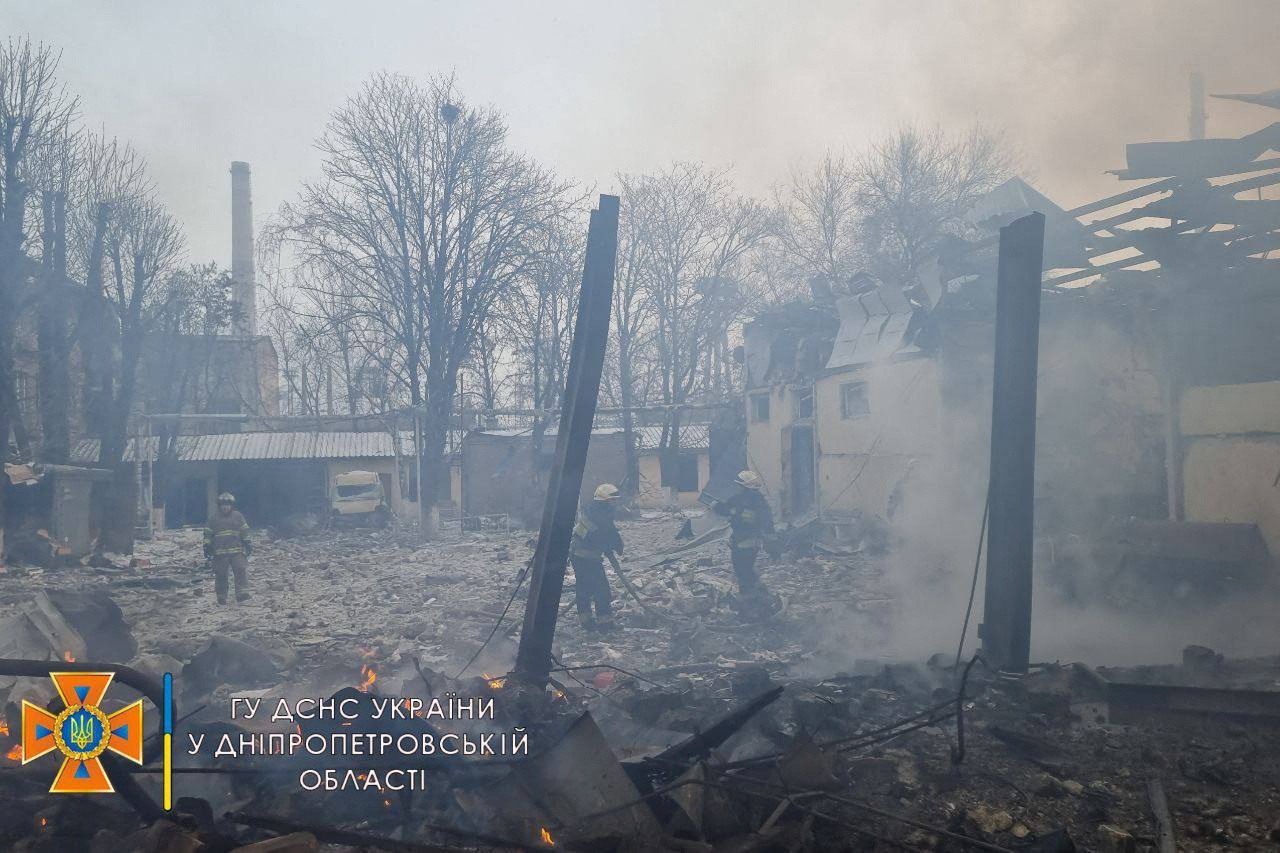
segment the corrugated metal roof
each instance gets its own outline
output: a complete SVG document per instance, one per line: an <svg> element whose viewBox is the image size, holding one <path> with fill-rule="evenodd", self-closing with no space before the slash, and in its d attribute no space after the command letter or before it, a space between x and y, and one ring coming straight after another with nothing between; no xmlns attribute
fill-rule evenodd
<svg viewBox="0 0 1280 853"><path fill-rule="evenodd" d="M180 436L177 441L177 460L188 462L258 460L383 458L395 456L391 434L384 432L342 432L297 431L293 432L259 432ZM97 461L100 443L97 439L85 439L76 443L72 451L73 460L81 463ZM415 451L412 432L400 433L400 452L402 456L413 456ZM139 440L134 438L126 449L125 461L136 461ZM151 437L147 442L147 458L154 460L158 450L159 438ZM455 431L449 442L455 446L461 441L461 434Z"/></svg>
<svg viewBox="0 0 1280 853"><path fill-rule="evenodd" d="M709 424L686 424L681 426L680 433L680 445L682 449L697 450L704 450L709 448ZM661 442L663 426L643 426L635 428L637 449L641 452L657 450Z"/></svg>

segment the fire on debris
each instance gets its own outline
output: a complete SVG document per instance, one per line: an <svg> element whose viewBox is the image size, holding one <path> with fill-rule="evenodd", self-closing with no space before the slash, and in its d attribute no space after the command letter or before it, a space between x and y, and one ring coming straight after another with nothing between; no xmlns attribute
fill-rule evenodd
<svg viewBox="0 0 1280 853"><path fill-rule="evenodd" d="M365 693L369 692L372 687L377 680L377 673L372 664L367 663L361 665L360 673L362 682L357 689Z"/></svg>

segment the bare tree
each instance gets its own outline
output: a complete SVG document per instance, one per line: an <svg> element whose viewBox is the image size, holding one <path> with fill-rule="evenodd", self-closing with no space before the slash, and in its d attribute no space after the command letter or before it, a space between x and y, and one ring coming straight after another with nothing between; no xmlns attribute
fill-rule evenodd
<svg viewBox="0 0 1280 853"><path fill-rule="evenodd" d="M623 181L625 195L632 208L627 222L635 231L624 239L636 241L634 260L636 268L625 273L636 277L653 331L652 344L660 381L660 402L675 407L690 402L696 390L713 395L725 385L728 327L740 317L743 304L737 277L743 257L766 235L767 215L760 203L736 194L725 172L711 171L697 164L677 163L662 173ZM662 456L668 469L673 471L679 452L680 410L674 407L663 429ZM631 360L619 357L624 366Z"/></svg>
<svg viewBox="0 0 1280 853"><path fill-rule="evenodd" d="M14 362L15 337L22 287L27 275L25 252L30 234L27 227L32 198L32 187L41 159L65 140L78 106L56 77L60 56L49 47L22 39L9 39L0 46L0 460L9 461L9 437L13 432L20 450L27 450L27 440L18 408ZM0 493L0 550L2 554L5 507Z"/></svg>
<svg viewBox="0 0 1280 853"><path fill-rule="evenodd" d="M177 294L169 287L171 275L182 256L185 242L179 226L147 186L136 194L112 204L111 223L105 238L105 297L112 313L110 328L117 334L114 348L120 355L107 406L108 416L102 432L98 464L115 471L99 546L102 550L124 553L131 552L136 504L134 469L124 458L130 422L137 396L139 369L147 336L155 330L160 319L177 308Z"/></svg>
<svg viewBox="0 0 1280 853"><path fill-rule="evenodd" d="M492 307L510 292L528 264L535 236L571 202L568 187L547 171L509 149L505 121L495 110L466 106L451 77L436 77L422 84L403 76L379 73L333 114L318 147L324 156L324 180L306 185L297 204L285 210L290 244L302 262L323 271L311 281L323 298L342 297L350 304L359 345L408 392L410 405L422 416L422 442L418 449L423 535L433 534L435 489L444 472L444 453L459 371Z"/></svg>
<svg viewBox="0 0 1280 853"><path fill-rule="evenodd" d="M148 352L142 361L142 386L157 410L162 412L209 411L211 390L215 387L211 375L220 330L230 326L236 307L231 298L231 275L213 263L181 266L169 274L165 287L170 297L168 309L158 314L148 337ZM152 507L162 507L178 459L178 440L181 435L182 422L165 420L156 424L157 447L152 479Z"/></svg>
<svg viewBox="0 0 1280 853"><path fill-rule="evenodd" d="M646 369L645 355L651 355L652 325L651 304L645 298L652 270L648 262L650 257L645 228L651 182L642 177L618 175L621 203L616 279L613 295L613 334L606 365L606 398L611 384L617 387L615 403L622 408L626 469L623 486L632 495L639 489L639 471L636 445L634 407L637 401L649 401L651 388L638 389L640 376L651 381L658 375L657 369Z"/></svg>
<svg viewBox="0 0 1280 853"><path fill-rule="evenodd" d="M878 278L908 287L916 284L920 265L936 253L940 240L962 228L962 217L979 197L1009 177L1013 161L1000 138L976 126L963 135L950 135L939 129L928 131L906 126L873 145L857 159L852 172L862 250L869 271Z"/></svg>
<svg viewBox="0 0 1280 853"><path fill-rule="evenodd" d="M786 271L775 269L773 275L780 273L802 283L812 276L824 276L832 279L849 277L863 266L863 248L860 231L861 211L858 204L855 168L843 157L829 152L811 169L793 168L788 185L774 190L775 211L769 231L781 248L781 257L790 260L792 268Z"/></svg>

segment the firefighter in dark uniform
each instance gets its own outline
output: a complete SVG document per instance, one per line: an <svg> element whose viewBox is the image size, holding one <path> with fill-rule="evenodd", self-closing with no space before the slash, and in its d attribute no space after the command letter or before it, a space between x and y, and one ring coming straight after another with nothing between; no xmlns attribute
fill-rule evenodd
<svg viewBox="0 0 1280 853"><path fill-rule="evenodd" d="M209 520L204 530L204 554L211 562L215 578L215 593L219 604L226 604L228 592L228 574L234 574L237 601L242 602L248 600L247 559L253 548L249 536L249 526L241 513L235 509L235 499L232 494L225 492L218 496L218 510Z"/></svg>
<svg viewBox="0 0 1280 853"><path fill-rule="evenodd" d="M571 562L574 570L576 605L581 624L588 630L610 630L613 626L611 591L604 569L603 562L606 551L620 556L623 550L623 542L615 521L615 503L621 494L617 487L606 483L596 488L593 499L583 509L574 528L571 549Z"/></svg>
<svg viewBox="0 0 1280 853"><path fill-rule="evenodd" d="M731 530L729 544L732 567L744 602L775 603L773 599L755 571L755 564L760 548L765 548L775 559L781 555L775 533L771 508L761 492L761 478L755 473L745 469L736 476L735 483L740 489L728 500L714 504L713 511L728 518Z"/></svg>

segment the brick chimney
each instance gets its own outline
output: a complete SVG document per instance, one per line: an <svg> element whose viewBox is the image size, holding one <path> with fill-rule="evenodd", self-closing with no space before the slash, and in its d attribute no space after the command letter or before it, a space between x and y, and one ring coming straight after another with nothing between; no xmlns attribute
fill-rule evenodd
<svg viewBox="0 0 1280 853"><path fill-rule="evenodd" d="M232 298L241 316L234 323L233 334L244 336L256 335L256 295L250 165L245 162L235 161L231 163L232 217Z"/></svg>

